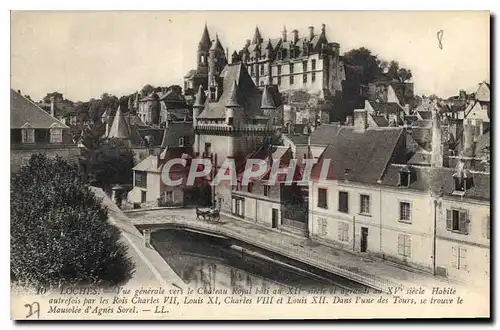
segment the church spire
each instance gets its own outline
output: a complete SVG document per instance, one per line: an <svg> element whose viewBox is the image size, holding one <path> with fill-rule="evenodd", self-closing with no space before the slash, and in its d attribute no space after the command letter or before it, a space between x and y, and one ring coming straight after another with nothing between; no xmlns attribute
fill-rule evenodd
<svg viewBox="0 0 500 330"><path fill-rule="evenodd" d="M210 48L211 42L210 36L208 30L206 22L205 23L205 24L201 40L200 41L198 47L199 50L207 50Z"/></svg>
<svg viewBox="0 0 500 330"><path fill-rule="evenodd" d="M256 26L252 41L252 44L259 44L261 39L261 36L258 26Z"/></svg>

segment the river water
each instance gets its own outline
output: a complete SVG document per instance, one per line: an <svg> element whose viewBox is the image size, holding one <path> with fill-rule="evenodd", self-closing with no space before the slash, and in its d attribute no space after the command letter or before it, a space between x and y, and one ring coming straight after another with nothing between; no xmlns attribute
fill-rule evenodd
<svg viewBox="0 0 500 330"><path fill-rule="evenodd" d="M356 291L365 291L367 288L357 283L311 268L306 269L281 262L274 262L266 256L242 254L238 247L224 239L182 230L163 230L152 233L151 242L155 248L185 283L193 287L211 289L240 289L247 290L254 287L261 288L275 288L300 287L304 289L321 288Z"/></svg>

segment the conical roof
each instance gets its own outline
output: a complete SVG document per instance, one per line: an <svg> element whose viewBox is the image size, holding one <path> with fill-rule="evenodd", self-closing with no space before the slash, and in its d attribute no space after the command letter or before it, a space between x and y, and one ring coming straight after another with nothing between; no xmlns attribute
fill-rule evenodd
<svg viewBox="0 0 500 330"><path fill-rule="evenodd" d="M261 109L274 109L276 108L274 102L272 98L272 96L268 90L267 86L265 86L263 91L261 103Z"/></svg>
<svg viewBox="0 0 500 330"><path fill-rule="evenodd" d="M211 45L211 41L210 37L206 23L205 24L205 25L203 33L200 41L198 46L198 50L207 50L209 49Z"/></svg>
<svg viewBox="0 0 500 330"><path fill-rule="evenodd" d="M221 51L222 51L223 53L224 49L222 46L218 37L218 34L216 34L216 37L212 44L211 49L210 47L211 52L212 50Z"/></svg>
<svg viewBox="0 0 500 330"><path fill-rule="evenodd" d="M226 105L224 106L229 107L240 107L239 100L237 93L238 88L236 82L237 81L234 81L232 87L230 96Z"/></svg>
<svg viewBox="0 0 500 330"><path fill-rule="evenodd" d="M258 26L256 26L254 34L252 40L252 44L256 44L260 43L261 37L260 30L259 32Z"/></svg>
<svg viewBox="0 0 500 330"><path fill-rule="evenodd" d="M108 134L108 138L128 139L130 135L130 132L129 127L121 110L121 106L119 106L113 121L112 125Z"/></svg>
<svg viewBox="0 0 500 330"><path fill-rule="evenodd" d="M193 106L199 108L204 107L205 101L205 94L203 90L203 86L201 84L196 95L195 102Z"/></svg>

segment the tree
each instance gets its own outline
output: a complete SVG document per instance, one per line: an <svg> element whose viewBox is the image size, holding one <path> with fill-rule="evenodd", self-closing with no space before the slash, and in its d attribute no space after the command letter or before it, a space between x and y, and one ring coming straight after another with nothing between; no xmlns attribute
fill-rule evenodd
<svg viewBox="0 0 500 330"><path fill-rule="evenodd" d="M127 246L120 241L120 231L108 222L107 211L79 176L78 167L69 164L61 158L50 159L44 154L34 154L27 165L11 178L11 273L14 279L24 284L55 286L63 284L96 284L105 286L122 284L131 277L135 267L127 252Z"/></svg>
<svg viewBox="0 0 500 330"><path fill-rule="evenodd" d="M360 83L365 84L372 82L381 77L383 72L381 66L381 62L376 55L373 55L369 49L362 47L357 49L353 49L348 52L344 54L344 63L351 66L356 66L361 68L361 72Z"/></svg>
<svg viewBox="0 0 500 330"><path fill-rule="evenodd" d="M142 96L146 96L150 94L150 93L154 91L154 87L152 85L148 84L146 84L141 90L141 94Z"/></svg>
<svg viewBox="0 0 500 330"><path fill-rule="evenodd" d="M391 61L389 65L388 66L387 73L386 75L389 80L393 81L397 81L403 83L411 79L412 75L411 70L409 70L405 68L400 68L399 63L396 61Z"/></svg>
<svg viewBox="0 0 500 330"><path fill-rule="evenodd" d="M114 184L128 184L132 183L132 169L134 166L134 154L131 148L123 141L119 139L114 139L104 140L100 139L92 146L95 148L88 148L83 151L87 168L87 174L91 177L93 184L105 189Z"/></svg>

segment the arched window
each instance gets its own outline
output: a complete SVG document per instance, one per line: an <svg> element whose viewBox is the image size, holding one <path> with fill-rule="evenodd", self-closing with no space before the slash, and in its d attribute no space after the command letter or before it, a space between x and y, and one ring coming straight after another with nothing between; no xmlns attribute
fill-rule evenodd
<svg viewBox="0 0 500 330"><path fill-rule="evenodd" d="M205 61L205 56L202 54L200 58L200 63L203 63L204 65Z"/></svg>

